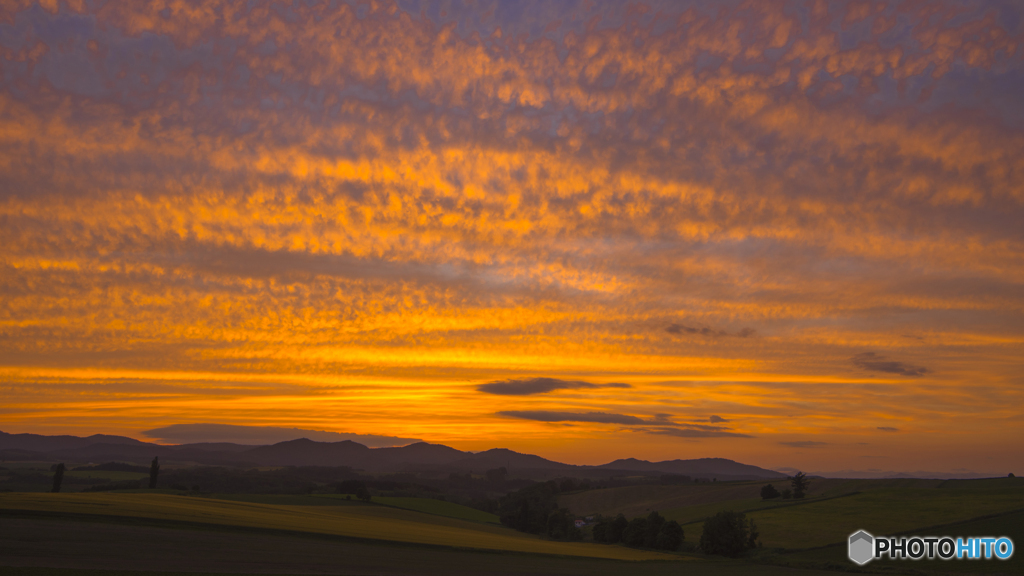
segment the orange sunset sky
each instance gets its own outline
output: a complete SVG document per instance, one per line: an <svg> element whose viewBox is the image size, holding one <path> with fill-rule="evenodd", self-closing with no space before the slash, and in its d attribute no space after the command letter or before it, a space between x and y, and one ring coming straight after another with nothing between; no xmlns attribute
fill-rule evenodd
<svg viewBox="0 0 1024 576"><path fill-rule="evenodd" d="M453 2L2 1L0 17L0 429L7 433L120 434L153 441L144 431L175 424L209 423L285 427L415 438L468 450L504 447L574 464L601 464L623 456L647 459L722 457L767 467L830 470L1024 472L1024 7L1013 2Z"/></svg>

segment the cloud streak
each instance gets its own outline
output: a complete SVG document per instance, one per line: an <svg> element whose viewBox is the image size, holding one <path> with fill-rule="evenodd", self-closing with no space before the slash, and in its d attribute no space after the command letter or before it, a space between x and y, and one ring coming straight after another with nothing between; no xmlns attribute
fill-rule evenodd
<svg viewBox="0 0 1024 576"><path fill-rule="evenodd" d="M567 390L613 388L628 389L632 386L622 383L594 384L582 381L571 381L540 377L520 380L509 380L486 383L477 386L477 391L499 395L512 395L516 396L541 394L558 390Z"/></svg>
<svg viewBox="0 0 1024 576"><path fill-rule="evenodd" d="M691 423L678 423L673 421L668 414L659 414L650 419L629 415L599 412L589 412L585 413L541 410L527 410L525 411L503 411L496 413L501 416L544 422L571 422L605 424L616 424L628 426L630 430L649 434L687 438L753 438L751 435L731 431L725 427Z"/></svg>
<svg viewBox="0 0 1024 576"><path fill-rule="evenodd" d="M922 376L929 372L923 367L909 365L903 362L893 361L886 358L873 352L864 352L853 357L851 360L854 365L865 370L896 374L904 376Z"/></svg>

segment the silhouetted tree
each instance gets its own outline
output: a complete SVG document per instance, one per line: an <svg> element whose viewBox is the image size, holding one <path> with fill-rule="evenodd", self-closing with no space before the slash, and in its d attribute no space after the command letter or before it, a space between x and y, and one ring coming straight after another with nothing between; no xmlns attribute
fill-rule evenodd
<svg viewBox="0 0 1024 576"><path fill-rule="evenodd" d="M793 498L804 498L808 487L809 487L810 481L806 479L806 475L802 472L798 472L797 474L790 478L793 490Z"/></svg>
<svg viewBox="0 0 1024 576"><path fill-rule="evenodd" d="M750 547L752 541L744 514L730 511L723 511L706 520L703 527L703 531L700 541L700 548L704 553L734 557L742 555L745 550Z"/></svg>
<svg viewBox="0 0 1024 576"><path fill-rule="evenodd" d="M782 499L786 500L787 499L791 499L792 497L792 491L788 488L786 488L782 490L781 495Z"/></svg>
<svg viewBox="0 0 1024 576"><path fill-rule="evenodd" d="M656 511L652 511L648 516L646 520L644 542L644 546L650 548L656 547L657 537L665 523L665 519Z"/></svg>
<svg viewBox="0 0 1024 576"><path fill-rule="evenodd" d="M777 489L771 484L767 484L762 488L760 493L763 500L778 498L781 495Z"/></svg>
<svg viewBox="0 0 1024 576"><path fill-rule="evenodd" d="M753 519L749 519L748 536L747 548L753 548L757 547L758 543L759 531L758 531Z"/></svg>
<svg viewBox="0 0 1024 576"><path fill-rule="evenodd" d="M623 541L623 534L630 522L620 512L612 522L610 526L610 542L616 543Z"/></svg>
<svg viewBox="0 0 1024 576"><path fill-rule="evenodd" d="M500 467L498 468L489 470L486 472L486 476L487 480L493 483L498 483L504 481L507 475L507 471L506 467Z"/></svg>
<svg viewBox="0 0 1024 576"><path fill-rule="evenodd" d="M558 540L579 540L582 536L581 532L575 525L575 517L566 508L560 508L555 510L549 515L546 528L546 532L549 537Z"/></svg>
<svg viewBox="0 0 1024 576"><path fill-rule="evenodd" d="M677 550L684 540L684 531L680 524L674 520L669 520L664 523L657 537L654 547L658 549L667 550Z"/></svg>
<svg viewBox="0 0 1024 576"><path fill-rule="evenodd" d="M359 499L365 501L371 501L371 496L364 482L357 480L346 480L339 483L337 489L337 493L354 495Z"/></svg>
<svg viewBox="0 0 1024 576"><path fill-rule="evenodd" d="M622 536L622 542L631 547L642 547L645 543L647 531L647 519L640 517L631 520L623 531Z"/></svg>
<svg viewBox="0 0 1024 576"><path fill-rule="evenodd" d="M55 467L54 472L52 488L51 493L59 493L61 488L62 481L65 469L64 463L60 463Z"/></svg>
<svg viewBox="0 0 1024 576"><path fill-rule="evenodd" d="M149 473L150 477L149 482L149 488L152 489L156 488L157 480L159 472L160 467L158 461L158 457L154 457L154 460L152 461Z"/></svg>

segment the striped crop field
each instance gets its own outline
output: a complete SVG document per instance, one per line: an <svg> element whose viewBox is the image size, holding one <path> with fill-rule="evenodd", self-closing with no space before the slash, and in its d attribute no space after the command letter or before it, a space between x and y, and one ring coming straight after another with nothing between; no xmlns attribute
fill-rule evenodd
<svg viewBox="0 0 1024 576"><path fill-rule="evenodd" d="M481 523L499 524L499 517L493 514L451 502L444 501L432 498L406 497L388 497L374 496L371 502L397 508ZM337 495L317 495L318 498L337 498Z"/></svg>
<svg viewBox="0 0 1024 576"><path fill-rule="evenodd" d="M968 520L984 516L1024 509L1024 491L1018 486L1004 486L986 490L938 489L882 489L830 499L749 512L747 516L756 522L764 546L792 549L804 549L843 542L848 535L860 529L879 535L890 535ZM699 540L703 522L695 522L684 526L687 537Z"/></svg>
<svg viewBox="0 0 1024 576"><path fill-rule="evenodd" d="M636 561L651 560L682 560L679 556L606 545L549 541L501 527L401 509L379 506L287 506L163 494L111 493L88 494L0 493L0 510L12 510L127 517L303 532L364 539L451 547Z"/></svg>

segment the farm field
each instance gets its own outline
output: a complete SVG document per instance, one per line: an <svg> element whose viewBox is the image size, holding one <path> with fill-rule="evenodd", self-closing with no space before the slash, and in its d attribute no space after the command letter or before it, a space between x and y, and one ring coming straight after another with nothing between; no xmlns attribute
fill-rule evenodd
<svg viewBox="0 0 1024 576"><path fill-rule="evenodd" d="M372 500L373 503L386 506L480 523L499 524L499 516L458 504L431 498L374 496ZM344 496L332 495L317 495L312 498L336 500Z"/></svg>
<svg viewBox="0 0 1024 576"><path fill-rule="evenodd" d="M813 479L808 498L801 500L761 500L758 495L763 482L718 483L674 486L639 486L591 491L562 497L560 503L579 515L598 513L612 515L621 512L629 518L645 515L654 510L683 524L687 542L699 542L704 519L722 510L742 511L757 523L764 547L803 549L838 543L855 530L862 528L877 534L893 534L915 529L961 522L984 516L1024 509L1024 478L995 478L976 480L929 480L913 479L867 480Z"/></svg>
<svg viewBox="0 0 1024 576"><path fill-rule="evenodd" d="M209 497L224 500L270 504L301 506L385 506L480 523L498 524L499 520L496 515L458 504L430 498L374 496L371 502L363 502L354 497L348 498L344 495L330 494L298 495L235 494L214 494Z"/></svg>
<svg viewBox="0 0 1024 576"><path fill-rule="evenodd" d="M834 573L817 570L794 570L788 567L755 565L733 559L681 562L650 561L641 563L591 558L493 552L350 540L307 534L270 534L219 527L158 527L123 519L101 522L31 517L3 517L0 522L4 537L0 539L0 572L7 576L168 576L172 574L300 574L453 576L487 574L502 576L607 576L642 573L646 576L780 576L791 574L802 576L823 576Z"/></svg>
<svg viewBox="0 0 1024 576"><path fill-rule="evenodd" d="M41 512L155 519L159 520L313 533L353 538L450 547L629 560L680 560L678 556L614 546L548 541L500 527L382 506L288 506L160 494L116 493L80 494L0 493L0 510L19 510Z"/></svg>
<svg viewBox="0 0 1024 576"><path fill-rule="evenodd" d="M1009 537L1018 545L1024 541L1024 510L991 517L922 530L914 530L913 535L965 536L992 535L1004 535ZM941 562L934 567L918 562L894 560L874 560L866 567L886 570L914 568L930 568L949 573L962 574L1024 574L1024 555L1016 551L1012 558L1006 561L953 561ZM781 555L782 561L795 565L821 565L827 563L848 564L846 545L840 544L831 546Z"/></svg>

